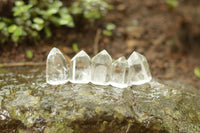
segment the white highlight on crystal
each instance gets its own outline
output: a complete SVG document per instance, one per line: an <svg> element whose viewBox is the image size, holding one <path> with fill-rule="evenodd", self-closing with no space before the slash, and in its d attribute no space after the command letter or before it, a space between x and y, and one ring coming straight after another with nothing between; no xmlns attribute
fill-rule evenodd
<svg viewBox="0 0 200 133"><path fill-rule="evenodd" d="M91 78L91 67L90 58L86 52L82 50L83 51L81 51L73 57L70 63L70 81L73 83L86 83L90 82Z"/></svg>
<svg viewBox="0 0 200 133"><path fill-rule="evenodd" d="M54 85L63 84L67 82L68 80L68 71L67 64L65 58L61 52L60 51L60 50L54 47L50 52L47 58L46 67L46 82L49 84Z"/></svg>
<svg viewBox="0 0 200 133"><path fill-rule="evenodd" d="M91 78L91 82L95 84L102 85L107 85L109 84L111 68L112 63L112 59L111 57L106 50L104 50L102 51L92 58L92 62L91 67L92 67L91 76L92 74Z"/></svg>
<svg viewBox="0 0 200 133"><path fill-rule="evenodd" d="M131 85L140 85L150 81L152 78L149 68L149 66L147 61L145 57L146 56L144 56L137 52L133 52L128 59L129 67L128 83Z"/></svg>

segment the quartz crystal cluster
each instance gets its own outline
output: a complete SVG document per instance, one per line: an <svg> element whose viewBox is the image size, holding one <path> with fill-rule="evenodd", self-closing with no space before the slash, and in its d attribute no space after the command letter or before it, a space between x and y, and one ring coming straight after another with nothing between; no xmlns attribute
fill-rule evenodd
<svg viewBox="0 0 200 133"><path fill-rule="evenodd" d="M46 80L48 84L55 85L63 84L69 81L73 83L88 83L90 82L94 84L101 85L111 85L116 87L123 88L133 85L138 85L143 84L149 82L152 78L149 68L148 62L144 56L137 52L133 52L127 60L124 56L114 61L113 61L111 57L105 49L99 53L91 59L87 53L82 50L72 58L68 68L68 66L64 57L58 48L53 48L50 52L47 58L46 71Z"/></svg>

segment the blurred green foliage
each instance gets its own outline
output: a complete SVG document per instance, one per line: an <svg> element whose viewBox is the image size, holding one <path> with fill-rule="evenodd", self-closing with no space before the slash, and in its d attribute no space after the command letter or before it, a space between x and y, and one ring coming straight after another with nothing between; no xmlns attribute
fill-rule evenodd
<svg viewBox="0 0 200 133"><path fill-rule="evenodd" d="M83 14L84 18L88 19L88 20L93 22L96 19L98 19L105 15L107 12L107 11L112 9L112 6L105 0L75 0L77 1L73 2L71 7L70 8L70 12L75 15L79 14Z"/></svg>
<svg viewBox="0 0 200 133"><path fill-rule="evenodd" d="M79 52L78 44L77 43L73 43L72 46L73 51L77 53Z"/></svg>
<svg viewBox="0 0 200 133"><path fill-rule="evenodd" d="M33 56L33 54L31 50L26 50L26 54L27 58L31 59Z"/></svg>
<svg viewBox="0 0 200 133"><path fill-rule="evenodd" d="M75 27L74 18L74 16L82 16L89 21L92 22L95 20L100 18L106 14L108 10L112 8L112 6L108 4L109 3L105 0L76 0L71 2L69 6L64 6L63 2L60 0L30 0L27 2L22 1L24 0L16 0L16 1L12 9L12 13L11 17L0 16L0 41L3 43L11 40L12 41L16 43L24 39L25 38L37 40L41 39L41 33L44 32L47 38L52 36L52 25L57 27L62 26L73 28Z"/></svg>
<svg viewBox="0 0 200 133"><path fill-rule="evenodd" d="M112 36L112 32L116 27L116 25L112 23L108 23L103 31L103 34L106 36Z"/></svg>
<svg viewBox="0 0 200 133"><path fill-rule="evenodd" d="M199 78L200 80L200 68L196 67L195 69L194 67L194 72L195 76Z"/></svg>
<svg viewBox="0 0 200 133"><path fill-rule="evenodd" d="M166 0L166 3L170 9L174 9L178 6L179 2L178 0Z"/></svg>

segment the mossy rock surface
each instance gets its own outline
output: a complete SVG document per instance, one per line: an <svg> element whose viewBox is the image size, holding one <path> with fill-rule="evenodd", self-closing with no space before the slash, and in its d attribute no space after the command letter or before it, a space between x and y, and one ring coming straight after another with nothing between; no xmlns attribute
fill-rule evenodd
<svg viewBox="0 0 200 133"><path fill-rule="evenodd" d="M74 84L68 83L64 85L56 86L50 86L45 83L45 77L44 68L11 68L9 69L1 70L0 77L0 99L1 103L0 114L0 132L23 132L68 133L143 133L153 133L196 133L200 132L200 91L194 87L171 82L158 82L154 80L150 83L139 86L133 86L128 88L122 89L110 86L101 86L90 84Z"/></svg>

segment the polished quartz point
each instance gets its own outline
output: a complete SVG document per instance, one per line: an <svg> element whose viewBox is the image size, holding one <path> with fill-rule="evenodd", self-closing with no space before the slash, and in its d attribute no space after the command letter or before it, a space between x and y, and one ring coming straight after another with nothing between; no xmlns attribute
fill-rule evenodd
<svg viewBox="0 0 200 133"><path fill-rule="evenodd" d="M91 78L91 67L90 58L86 52L82 50L83 51L81 51L73 57L70 63L70 81L73 83L86 83L90 82Z"/></svg>
<svg viewBox="0 0 200 133"><path fill-rule="evenodd" d="M92 58L92 62L91 66L92 66L91 76L92 74L91 78L91 82L95 84L102 85L107 85L109 84L111 68L112 63L112 59L111 57L106 50L104 50L102 51Z"/></svg>
<svg viewBox="0 0 200 133"><path fill-rule="evenodd" d="M128 67L129 69L128 63L125 57L123 56L124 57L120 57L119 59L112 63L111 77L110 84L113 86L120 88L124 88L128 86L127 81L128 71Z"/></svg>
<svg viewBox="0 0 200 133"><path fill-rule="evenodd" d="M152 78L149 68L149 66L147 61L145 57L146 56L144 56L137 52L133 52L128 59L129 67L129 73L128 78L130 86L131 85L140 85L150 81Z"/></svg>
<svg viewBox="0 0 200 133"><path fill-rule="evenodd" d="M60 51L60 50L54 47L50 52L47 58L46 67L46 81L48 84L55 85L63 84L67 82L68 80L68 71L67 64L65 58L61 52Z"/></svg>

